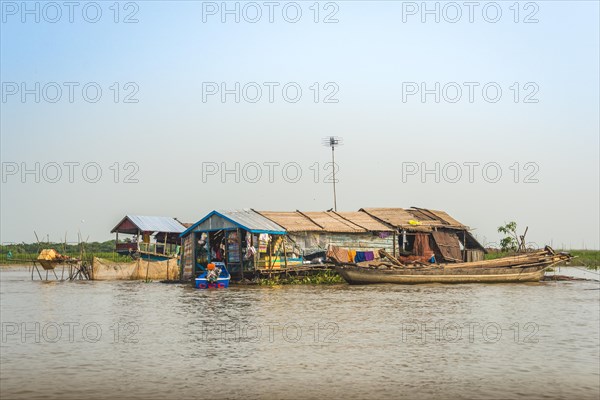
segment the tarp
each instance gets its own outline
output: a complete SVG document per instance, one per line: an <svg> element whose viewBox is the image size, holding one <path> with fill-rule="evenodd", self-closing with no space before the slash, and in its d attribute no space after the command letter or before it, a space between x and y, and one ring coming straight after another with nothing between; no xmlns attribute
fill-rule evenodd
<svg viewBox="0 0 600 400"><path fill-rule="evenodd" d="M419 256L430 258L434 253L429 244L429 235L425 233L415 233L415 239L413 247L413 251L414 255Z"/></svg>

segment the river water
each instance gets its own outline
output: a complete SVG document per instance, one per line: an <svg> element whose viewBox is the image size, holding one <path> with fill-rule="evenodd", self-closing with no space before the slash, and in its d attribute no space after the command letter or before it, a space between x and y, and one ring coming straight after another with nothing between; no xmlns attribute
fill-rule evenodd
<svg viewBox="0 0 600 400"><path fill-rule="evenodd" d="M424 285L235 287L225 290L198 291L186 285L136 282L33 282L24 268L0 271L0 297L2 332L0 359L0 397L28 399L103 399L124 398L155 399L218 398L321 398L368 399L385 398L557 398L597 399L600 395L600 283L578 281L519 284ZM560 274L582 272L571 268L562 268ZM589 272L585 275L598 279L597 273Z"/></svg>

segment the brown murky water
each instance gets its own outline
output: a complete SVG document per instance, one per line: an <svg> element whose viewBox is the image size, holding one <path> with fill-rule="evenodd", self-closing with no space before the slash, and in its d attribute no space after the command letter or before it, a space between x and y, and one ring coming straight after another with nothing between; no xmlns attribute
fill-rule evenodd
<svg viewBox="0 0 600 400"><path fill-rule="evenodd" d="M197 291L188 286L137 282L31 282L26 270L0 271L0 293L2 332L0 363L0 397L29 399L196 398L343 398L347 399L394 398L561 398L598 399L600 392L600 292L598 282L553 282L534 284L385 286L333 286L235 287L227 290Z"/></svg>

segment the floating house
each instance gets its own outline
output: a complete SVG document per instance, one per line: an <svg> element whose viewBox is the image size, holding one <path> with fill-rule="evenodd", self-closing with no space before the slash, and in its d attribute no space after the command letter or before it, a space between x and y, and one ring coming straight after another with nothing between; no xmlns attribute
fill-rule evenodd
<svg viewBox="0 0 600 400"><path fill-rule="evenodd" d="M288 238L301 249L305 258L311 259L317 257L324 256L329 245L360 250L384 249L394 255L396 251L396 229L383 223L363 212L336 212L332 211L320 212L303 212L298 210L290 212L257 211L262 215L275 222L286 230Z"/></svg>
<svg viewBox="0 0 600 400"><path fill-rule="evenodd" d="M258 211L250 209L227 211L213 211L181 233L183 249L180 266L182 279L189 279L201 273L211 261L224 262L234 277L243 278L245 274L299 266L311 263L319 263L325 260L326 252L330 246L362 252L383 249L394 256L429 260L434 255L437 262L459 262L483 259L484 249L469 232L469 228L442 211L414 208L407 209L395 208L366 208L354 212Z"/></svg>
<svg viewBox="0 0 600 400"><path fill-rule="evenodd" d="M135 258L138 257L155 260L164 260L179 257L181 240L179 236L186 229L186 225L171 217L127 215L110 231L116 234L116 252L123 255L130 255ZM119 239L119 234L126 236L123 238Z"/></svg>
<svg viewBox="0 0 600 400"><path fill-rule="evenodd" d="M284 228L253 210L239 210L227 211L222 210L211 212L199 221L188 228L181 234L183 248L180 266L182 279L190 279L196 276L205 269L209 262L225 262L230 273L239 278L243 278L246 271L253 271L260 265L267 265L274 266L276 258L284 261L284 266L299 262L286 247L286 243L284 239L286 232Z"/></svg>
<svg viewBox="0 0 600 400"><path fill-rule="evenodd" d="M230 211L213 211L181 234L183 248L181 266L181 275L184 279L195 276L206 268L207 263L215 261L226 262L229 271L237 278L244 277L244 273L252 273L299 266L309 263L319 263L325 260L325 254L329 245L351 248L357 250L385 249L391 253L396 251L396 230L382 223L362 212L275 212L246 209Z"/></svg>

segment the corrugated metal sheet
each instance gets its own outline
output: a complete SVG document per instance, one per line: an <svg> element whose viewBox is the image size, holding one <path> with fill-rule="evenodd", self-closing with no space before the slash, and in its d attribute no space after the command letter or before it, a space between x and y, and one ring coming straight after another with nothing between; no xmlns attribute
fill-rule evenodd
<svg viewBox="0 0 600 400"><path fill-rule="evenodd" d="M196 231L204 231L225 229L240 228L255 233L285 234L286 232L284 228L253 210L249 209L241 210L215 210L208 214L202 219L185 230L180 236L186 236L189 232Z"/></svg>
<svg viewBox="0 0 600 400"><path fill-rule="evenodd" d="M184 234L191 230L198 232L214 231L221 230L228 230L240 228L239 224L236 223L214 211L213 211L196 224L194 224L184 232Z"/></svg>
<svg viewBox="0 0 600 400"><path fill-rule="evenodd" d="M118 231L120 227L127 219L141 231L150 232L158 232L179 233L183 232L186 228L174 218L170 217L153 216L126 215L111 232L113 233ZM120 232L129 233L124 231Z"/></svg>
<svg viewBox="0 0 600 400"><path fill-rule="evenodd" d="M217 210L218 213L247 229L251 231L266 231L277 232L283 234L285 233L285 229L281 226L255 211L250 209L243 209L241 210Z"/></svg>
<svg viewBox="0 0 600 400"><path fill-rule="evenodd" d="M457 236L453 233L437 231L432 232L433 240L437 246L444 260L439 261L459 262L463 262L459 241Z"/></svg>

